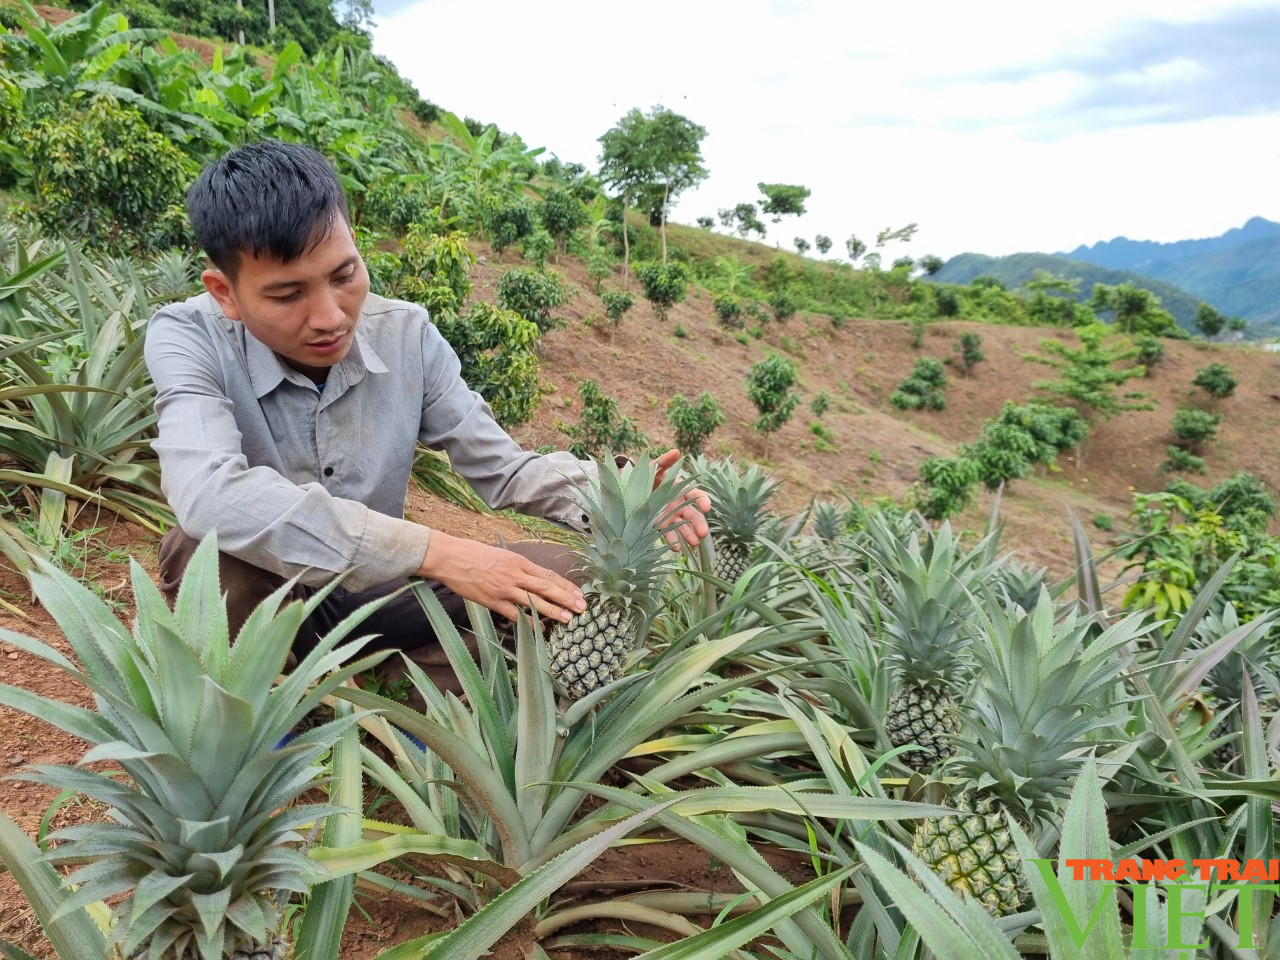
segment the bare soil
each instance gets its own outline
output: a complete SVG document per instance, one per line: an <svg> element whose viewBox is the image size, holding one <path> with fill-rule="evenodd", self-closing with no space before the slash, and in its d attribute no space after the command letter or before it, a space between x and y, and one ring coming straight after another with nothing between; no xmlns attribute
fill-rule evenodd
<svg viewBox="0 0 1280 960"><path fill-rule="evenodd" d="M837 328L824 316L804 315L765 326L762 337L742 342L716 325L708 296L693 294L661 321L642 297L617 330L607 329L603 309L580 263L553 264L578 290L560 313L566 325L545 337L541 352L544 399L532 422L512 432L528 448L565 445L561 424L579 419L577 386L593 377L659 446L672 440L664 411L671 396L712 393L728 415L707 451L763 462L782 482L775 510L797 512L813 497L903 497L926 455L950 455L1008 400L1025 400L1051 370L1023 360L1046 337L1072 341L1073 333L954 321L930 325L921 352L912 349L909 329L901 322L860 318ZM1073 566L1067 507L1086 520L1103 513L1122 529L1135 491L1159 489L1165 480L1156 469L1172 439L1168 424L1178 406L1202 404L1189 384L1197 369L1214 360L1228 363L1241 381L1237 394L1216 408L1225 415L1218 440L1207 452L1212 482L1244 468L1277 485L1280 456L1272 439L1280 428L1280 356L1241 346L1168 342L1166 360L1134 388L1148 390L1156 408L1095 424L1081 464L1065 458L1060 470L1014 484L1003 498L1004 548L1029 565L1046 565L1057 578L1069 575ZM682 889L735 889L731 878L677 843L613 850L580 879L605 884L639 879ZM969 378L953 375L944 412L901 414L886 401L918 356L950 357L961 332L979 332L987 358ZM127 553L154 574L155 537L137 528L100 517L82 519L82 527L102 527L80 573L131 617ZM362 896L343 937L345 960L365 960L395 943L437 927L444 922L396 898ZM748 369L771 351L786 353L799 364L804 402L793 421L766 441L751 425L757 414L744 393ZM85 745L34 719L0 708L0 773L14 773L36 763L75 763ZM489 541L519 537L521 528L507 519L468 512L411 489L407 516L448 532ZM31 656L0 644L0 680L45 695L87 705L88 699L57 671ZM0 628L36 636L69 653L50 617L32 601L24 579L0 563L0 598L19 608L20 617L0 609ZM42 960L53 957L26 903L7 874L0 874L0 937L13 940ZM55 794L41 786L0 778L0 808L35 836ZM492 300L499 275L519 261L509 253L502 263L486 247L477 248L488 259L473 271L477 296ZM822 423L834 436L830 449L818 449L807 404L822 391L832 400ZM50 814L51 830L102 815L93 804L72 801ZM992 499L987 494L958 524L969 530L981 530ZM527 925L515 931L494 956L518 958L530 932ZM1105 547L1109 535L1094 530L1096 545Z"/></svg>

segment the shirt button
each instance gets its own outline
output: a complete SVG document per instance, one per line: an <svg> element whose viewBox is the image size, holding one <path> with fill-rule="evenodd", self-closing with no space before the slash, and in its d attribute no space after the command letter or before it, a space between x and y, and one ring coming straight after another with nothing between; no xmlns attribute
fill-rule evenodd
<svg viewBox="0 0 1280 960"><path fill-rule="evenodd" d="M326 477L333 475L334 471L333 467L329 466L324 468L323 472Z"/></svg>

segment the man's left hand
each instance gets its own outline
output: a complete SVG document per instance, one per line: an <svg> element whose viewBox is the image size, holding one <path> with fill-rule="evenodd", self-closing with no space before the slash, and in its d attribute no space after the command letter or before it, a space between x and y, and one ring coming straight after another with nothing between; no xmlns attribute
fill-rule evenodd
<svg viewBox="0 0 1280 960"><path fill-rule="evenodd" d="M664 524L664 537L673 550L681 550L681 540L691 548L696 548L701 540L709 535L709 527L705 517L712 509L711 497L704 491L696 488L689 488L682 493L679 498L671 503ZM662 482L668 470L679 460L681 453L678 449L671 449L660 456L654 461L657 468L654 484L655 488Z"/></svg>

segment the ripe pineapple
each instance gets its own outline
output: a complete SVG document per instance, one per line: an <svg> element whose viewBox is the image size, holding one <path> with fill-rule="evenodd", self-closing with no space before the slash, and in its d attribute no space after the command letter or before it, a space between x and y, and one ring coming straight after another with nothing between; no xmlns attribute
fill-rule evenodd
<svg viewBox="0 0 1280 960"><path fill-rule="evenodd" d="M959 729L952 692L968 674L966 618L971 607L970 593L993 571L986 540L966 554L946 523L937 531L926 531L922 539L896 540L897 527L870 517L868 529L888 567L882 569L886 597L881 638L888 648L885 659L896 666L898 686L888 706L886 733L893 746L920 745L900 755L903 761L916 770L927 771L952 752L950 741Z"/></svg>
<svg viewBox="0 0 1280 960"><path fill-rule="evenodd" d="M34 639L6 633L3 638L52 662L93 691L97 712L38 697L0 684L0 703L36 715L93 745L82 761L109 760L129 774L126 782L76 767L40 765L15 776L76 791L109 805L112 822L89 823L61 831L51 861L84 865L66 880L81 885L75 900L82 903L127 894L114 909L110 941L124 957L153 960L283 960L291 951L280 925L284 898L328 877L325 870L295 849L298 827L341 810L329 805L289 806L324 773L319 761L356 716L312 728L278 751L274 746L327 692L384 657L385 652L328 673L365 641L334 650L353 625L334 630L279 686L274 685L305 612L300 603L277 610L283 590L252 613L232 648L219 584L216 540L211 535L193 555L172 613L141 567L133 566L133 584L138 612L133 632L120 623L92 592L48 563L31 577L36 594L59 622L78 664Z"/></svg>
<svg viewBox="0 0 1280 960"><path fill-rule="evenodd" d="M598 478L581 495L590 530L589 539L579 551L587 608L567 622L554 624L549 637L550 671L575 700L624 675L630 652L640 645L660 593L661 582L675 558L660 534L660 525L667 517L670 505L689 483L671 470L661 484L654 486L655 470L646 456L636 463L619 468L608 458L598 461Z"/></svg>
<svg viewBox="0 0 1280 960"><path fill-rule="evenodd" d="M714 509L707 519L716 548L716 561L712 574L730 583L735 583L750 566L758 540L772 518L766 509L777 483L756 465L749 465L740 473L732 461L726 459L707 463L702 461L695 469L698 482L712 497Z"/></svg>
<svg viewBox="0 0 1280 960"><path fill-rule="evenodd" d="M1089 746L1100 741L1099 731L1119 730L1126 716L1120 709L1120 675L1129 663L1125 650L1143 628L1141 612L1114 625L1090 642L1090 621L1067 610L1055 624L1053 603L1046 591L1029 614L1014 605L1002 611L994 595L987 590L988 610L974 612L990 642L973 646L980 678L976 697L962 704L963 724L956 755L941 768L944 774L962 777L955 804L960 814L920 822L914 838L914 851L958 893L977 899L995 916L1017 912L1027 894L1018 859L1004 816L1010 815L1032 832L1057 818Z"/></svg>

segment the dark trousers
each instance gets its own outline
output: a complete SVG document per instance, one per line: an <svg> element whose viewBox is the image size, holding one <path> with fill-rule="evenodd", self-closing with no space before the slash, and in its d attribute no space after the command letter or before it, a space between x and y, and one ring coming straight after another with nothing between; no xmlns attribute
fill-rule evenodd
<svg viewBox="0 0 1280 960"><path fill-rule="evenodd" d="M440 689L460 693L459 683L416 595L407 589L362 621L352 636L379 635L362 648L360 656L388 647L399 649L425 671ZM219 556L219 580L226 599L231 637L235 637L255 606L285 584L287 579L222 552ZM303 623L293 645L294 657L303 658L323 636L359 607L406 587L407 579L356 591L336 587ZM176 526L162 539L158 551L160 578L159 589L172 608L188 563L200 543ZM521 555L571 580L576 556L564 545L531 541L502 544L504 548ZM463 599L437 581L422 581L430 586L474 654L475 645ZM401 657L392 655L377 670L380 682L393 685L408 673ZM314 594L317 589L295 584L291 597L302 602ZM510 622L495 614L500 636L514 634L501 628Z"/></svg>

